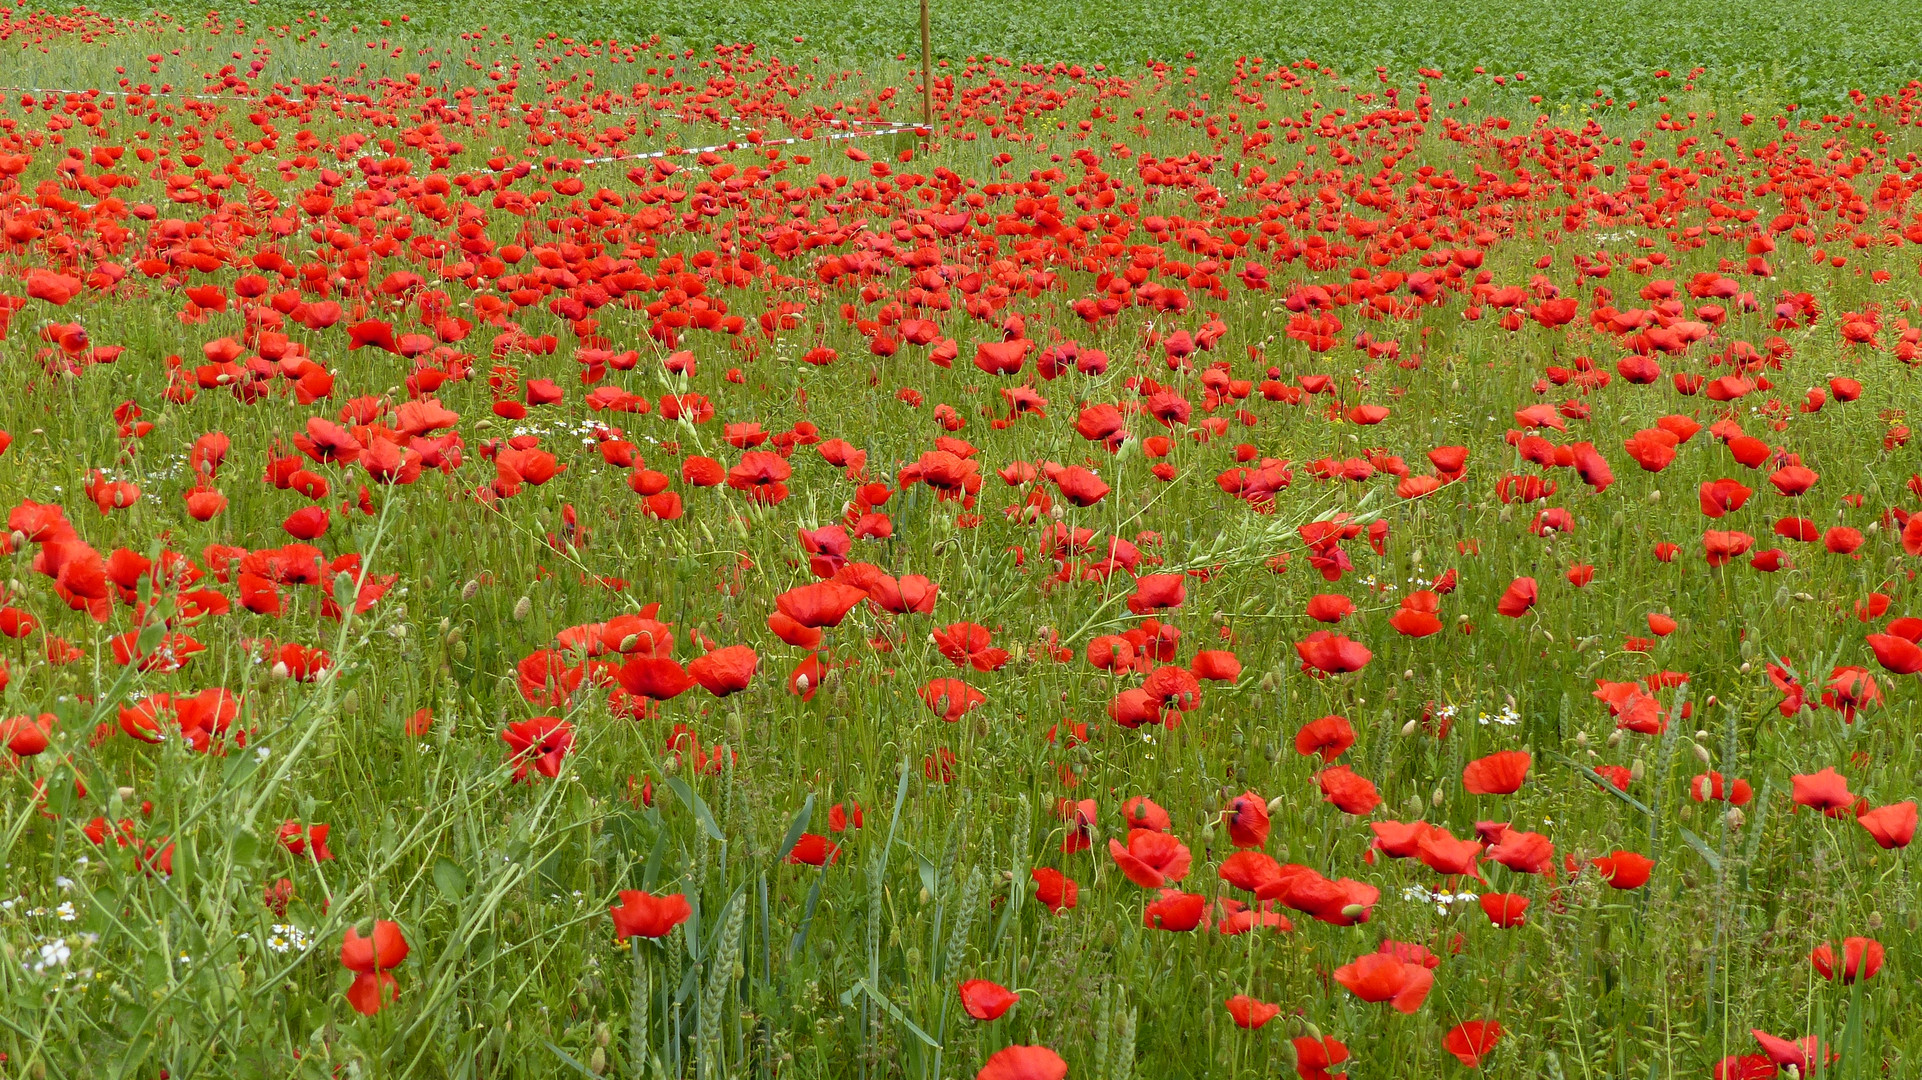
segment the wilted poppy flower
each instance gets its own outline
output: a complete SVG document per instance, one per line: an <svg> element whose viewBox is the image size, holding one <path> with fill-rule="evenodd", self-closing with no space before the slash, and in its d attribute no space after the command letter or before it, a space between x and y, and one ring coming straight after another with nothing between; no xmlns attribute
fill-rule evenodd
<svg viewBox="0 0 1922 1080"><path fill-rule="evenodd" d="M1455 1056L1465 1067L1479 1068L1484 1057L1491 1053L1504 1033L1501 1025L1493 1021L1473 1020L1458 1025L1444 1036L1443 1046L1446 1051Z"/></svg>
<svg viewBox="0 0 1922 1080"><path fill-rule="evenodd" d="M691 917L693 909L683 893L657 896L638 890L623 890L618 893L621 904L608 908L614 924L616 942L622 942L633 936L656 939L660 938Z"/></svg>
<svg viewBox="0 0 1922 1080"><path fill-rule="evenodd" d="M989 1057L977 1074L975 1080L1065 1080L1068 1074L1068 1065L1058 1054L1046 1047L1034 1045L1011 1045L999 1050Z"/></svg>
<svg viewBox="0 0 1922 1080"><path fill-rule="evenodd" d="M1881 969L1884 958L1884 947L1877 940L1861 937L1848 937L1842 942L1843 964L1838 968L1835 962L1835 951L1827 941L1815 947L1810 957L1812 965L1823 978L1833 981L1839 976L1844 984L1873 978Z"/></svg>
<svg viewBox="0 0 1922 1080"><path fill-rule="evenodd" d="M1281 1012L1279 1005L1263 1002L1243 994L1237 994L1225 1001L1225 1007L1237 1026L1246 1029L1259 1029Z"/></svg>
<svg viewBox="0 0 1922 1080"><path fill-rule="evenodd" d="M999 1018L1020 1000L1020 995L992 981L981 979L971 979L958 984L958 992L964 1009L974 1020L991 1021Z"/></svg>

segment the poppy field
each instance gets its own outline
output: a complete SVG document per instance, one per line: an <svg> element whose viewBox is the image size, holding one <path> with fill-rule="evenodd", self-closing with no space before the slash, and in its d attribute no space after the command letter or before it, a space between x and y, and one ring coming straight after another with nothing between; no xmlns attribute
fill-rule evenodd
<svg viewBox="0 0 1922 1080"><path fill-rule="evenodd" d="M905 52L843 63L797 31L750 45L573 37L264 11L183 19L0 8L0 548L12 566L0 583L0 1075L39 1077L776 1077L1036 1080L1189 1077L1870 1078L1922 1073L1914 838L1922 761L1922 473L1908 417L1922 351L1922 83L1871 60L1763 88L1707 66L1620 70L1618 91L1573 74L1206 52L1127 62L1096 42L1082 62L943 52L927 87Z"/></svg>

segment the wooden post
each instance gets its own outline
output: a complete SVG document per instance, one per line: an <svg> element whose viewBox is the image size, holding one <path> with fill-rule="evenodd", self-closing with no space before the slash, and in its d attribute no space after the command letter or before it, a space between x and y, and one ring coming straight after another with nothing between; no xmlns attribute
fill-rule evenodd
<svg viewBox="0 0 1922 1080"><path fill-rule="evenodd" d="M932 80L929 0L920 0L920 22L921 62L923 85L923 124L926 136L931 138L933 133L932 114Z"/></svg>

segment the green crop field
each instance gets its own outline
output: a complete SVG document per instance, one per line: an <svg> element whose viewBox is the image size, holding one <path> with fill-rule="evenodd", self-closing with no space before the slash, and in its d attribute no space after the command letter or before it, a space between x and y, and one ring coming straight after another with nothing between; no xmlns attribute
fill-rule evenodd
<svg viewBox="0 0 1922 1080"><path fill-rule="evenodd" d="M915 10L864 3L701 3L669 8L246 8L243 14L0 10L0 618L0 1077L542 1077L1082 1080L1472 1076L1597 1080L1909 1077L1922 1073L1915 868L1922 481L1911 425L1922 346L1922 26L1898 9L1835 4L1734 14L1704 5L1389 5L1287 12L1192 0L1130 9L935 5L925 87Z"/></svg>

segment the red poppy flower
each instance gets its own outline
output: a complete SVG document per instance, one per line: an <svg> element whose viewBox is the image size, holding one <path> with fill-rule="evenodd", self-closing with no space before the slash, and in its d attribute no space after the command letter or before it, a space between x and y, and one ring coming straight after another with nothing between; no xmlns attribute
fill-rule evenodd
<svg viewBox="0 0 1922 1080"><path fill-rule="evenodd" d="M1263 1002L1243 994L1237 994L1227 1000L1224 1005L1237 1026L1247 1030L1259 1029L1281 1012L1279 1005Z"/></svg>
<svg viewBox="0 0 1922 1080"><path fill-rule="evenodd" d="M1822 1044L1817 1036L1811 1035L1795 1040L1783 1039L1757 1029L1752 1029L1752 1034L1769 1060L1781 1068L1793 1068L1806 1077L1819 1065L1825 1065L1837 1060L1838 1056Z"/></svg>
<svg viewBox="0 0 1922 1080"><path fill-rule="evenodd" d="M1486 893L1479 897L1480 906L1495 927L1503 929L1517 928L1525 925L1525 914L1530 902L1528 898L1516 894Z"/></svg>
<svg viewBox="0 0 1922 1080"><path fill-rule="evenodd" d="M1169 834L1145 829L1132 829L1125 847L1119 840L1111 838L1109 848L1111 856L1126 878L1145 888L1160 888L1170 883L1183 880L1190 871L1191 853L1185 844Z"/></svg>
<svg viewBox="0 0 1922 1080"><path fill-rule="evenodd" d="M1693 777L1691 783L1691 797L1698 802L1711 801L1724 801L1736 806L1746 805L1752 798L1752 789L1746 780L1738 779L1729 784L1719 772L1713 771Z"/></svg>
<svg viewBox="0 0 1922 1080"><path fill-rule="evenodd" d="M350 1006L364 1015L372 1015L398 998L398 982L386 972L402 963L409 953L409 946L398 925L388 920L376 920L371 936L364 938L351 926L345 931L340 953L340 963L356 974L346 994Z"/></svg>
<svg viewBox="0 0 1922 1080"><path fill-rule="evenodd" d="M1857 820L1871 835L1878 845L1884 849L1904 848L1912 841L1917 828L1918 812L1916 801L1909 800L1865 811L1857 815Z"/></svg>
<svg viewBox="0 0 1922 1080"><path fill-rule="evenodd" d="M1291 1040L1296 1059L1296 1066L1300 1080L1334 1080L1339 1075L1326 1071L1331 1067L1347 1061L1350 1055L1346 1046L1331 1036L1298 1036Z"/></svg>
<svg viewBox="0 0 1922 1080"><path fill-rule="evenodd" d="M839 626L848 613L868 595L864 590L835 581L818 581L786 591L776 597L776 605L781 613L803 627L814 628Z"/></svg>
<svg viewBox="0 0 1922 1080"><path fill-rule="evenodd" d="M840 848L819 834L803 833L799 838L786 859L791 864L801 864L815 866L823 866L838 860Z"/></svg>
<svg viewBox="0 0 1922 1080"><path fill-rule="evenodd" d="M1031 869L1030 875L1035 885L1036 899L1057 915L1076 906L1078 899L1078 885L1074 880L1054 869L1042 867Z"/></svg>
<svg viewBox="0 0 1922 1080"><path fill-rule="evenodd" d="M562 760L572 749L572 724L557 716L538 716L527 720L510 723L501 733L501 739L510 747L509 761L516 765L514 781L525 780L530 769L548 778L557 777Z"/></svg>
<svg viewBox="0 0 1922 1080"><path fill-rule="evenodd" d="M1372 652L1361 643L1328 631L1317 631L1295 645L1304 671L1314 670L1328 675L1362 670L1372 658Z"/></svg>
<svg viewBox="0 0 1922 1080"><path fill-rule="evenodd" d="M633 936L655 939L663 937L691 917L693 909L683 893L658 896L636 890L622 890L617 894L621 903L608 909L614 924L616 942L623 942Z"/></svg>
<svg viewBox="0 0 1922 1080"><path fill-rule="evenodd" d="M1357 734L1347 719L1337 715L1330 715L1310 722L1302 727L1297 734L1294 745L1299 755L1308 756L1319 754L1324 762L1331 762L1355 744Z"/></svg>
<svg viewBox="0 0 1922 1080"><path fill-rule="evenodd" d="M956 722L973 710L987 701L985 694L959 679L939 678L930 681L919 690L920 699L940 717L949 722Z"/></svg>
<svg viewBox="0 0 1922 1080"><path fill-rule="evenodd" d="M957 667L972 667L977 671L990 672L998 670L1008 662L1010 655L1007 650L992 646L990 631L985 627L970 622L957 622L943 629L934 630L931 636L942 655Z"/></svg>
<svg viewBox="0 0 1922 1080"><path fill-rule="evenodd" d="M1829 943L1825 942L1817 946L1810 956L1812 965L1823 978L1832 981L1839 976L1844 984L1873 978L1881 969L1885 953L1883 945L1874 939L1859 937L1848 937L1842 943L1843 964L1838 968L1835 962L1835 951Z"/></svg>
<svg viewBox="0 0 1922 1080"><path fill-rule="evenodd" d="M1434 982L1433 972L1421 963L1406 963L1392 955L1376 952L1362 955L1352 962L1337 968L1333 973L1334 979L1363 1001L1372 1003L1387 1002L1395 1009L1405 1014L1412 1014L1420 1008Z"/></svg>
<svg viewBox="0 0 1922 1080"><path fill-rule="evenodd" d="M1590 860L1611 887L1620 890L1630 890L1642 887L1649 880L1655 862L1637 853L1618 849L1610 854Z"/></svg>
<svg viewBox="0 0 1922 1080"><path fill-rule="evenodd" d="M1446 1051L1453 1055L1466 1067L1479 1068L1484 1058L1493 1051L1503 1034L1502 1025L1493 1021L1473 1020L1458 1025L1444 1036L1443 1046Z"/></svg>
<svg viewBox="0 0 1922 1080"><path fill-rule="evenodd" d="M1855 796L1848 791L1847 780L1830 767L1813 774L1798 774L1792 776L1793 793L1792 800L1798 805L1820 810L1831 816L1838 816L1855 802Z"/></svg>
<svg viewBox="0 0 1922 1080"><path fill-rule="evenodd" d="M964 1009L974 1020L991 1021L998 1019L1020 1000L1019 994L991 981L982 979L973 979L959 983L958 992Z"/></svg>
<svg viewBox="0 0 1922 1080"><path fill-rule="evenodd" d="M1161 891L1159 898L1148 904L1144 910L1143 923L1145 927L1176 932L1191 932L1202 923L1206 914L1206 898L1201 895L1168 888Z"/></svg>
<svg viewBox="0 0 1922 1080"><path fill-rule="evenodd" d="M1511 795L1523 785L1532 762L1532 755L1525 751L1503 751L1469 762L1463 772L1464 789L1471 794Z"/></svg>
<svg viewBox="0 0 1922 1080"><path fill-rule="evenodd" d="M1065 1080L1068 1074L1068 1065L1059 1055L1047 1047L1032 1045L1010 1045L996 1052L988 1058L974 1080Z"/></svg>
<svg viewBox="0 0 1922 1080"><path fill-rule="evenodd" d="M1256 793L1248 791L1230 801L1230 805L1221 812L1221 820L1227 827L1231 844L1237 848L1260 848L1266 843L1270 830L1270 822L1266 802Z"/></svg>
<svg viewBox="0 0 1922 1080"><path fill-rule="evenodd" d="M1519 577L1514 580L1503 593L1497 604L1497 613L1510 618L1519 618L1532 608L1537 600L1538 592L1536 580L1531 577Z"/></svg>
<svg viewBox="0 0 1922 1080"><path fill-rule="evenodd" d="M1324 794L1325 800L1346 813L1360 816L1370 812L1383 801L1374 784L1365 778L1355 774L1348 766L1333 766L1318 773L1317 782Z"/></svg>
<svg viewBox="0 0 1922 1080"><path fill-rule="evenodd" d="M688 662L685 673L716 697L724 697L747 689L758 668L758 655L752 647L745 645L733 645L714 649Z"/></svg>

